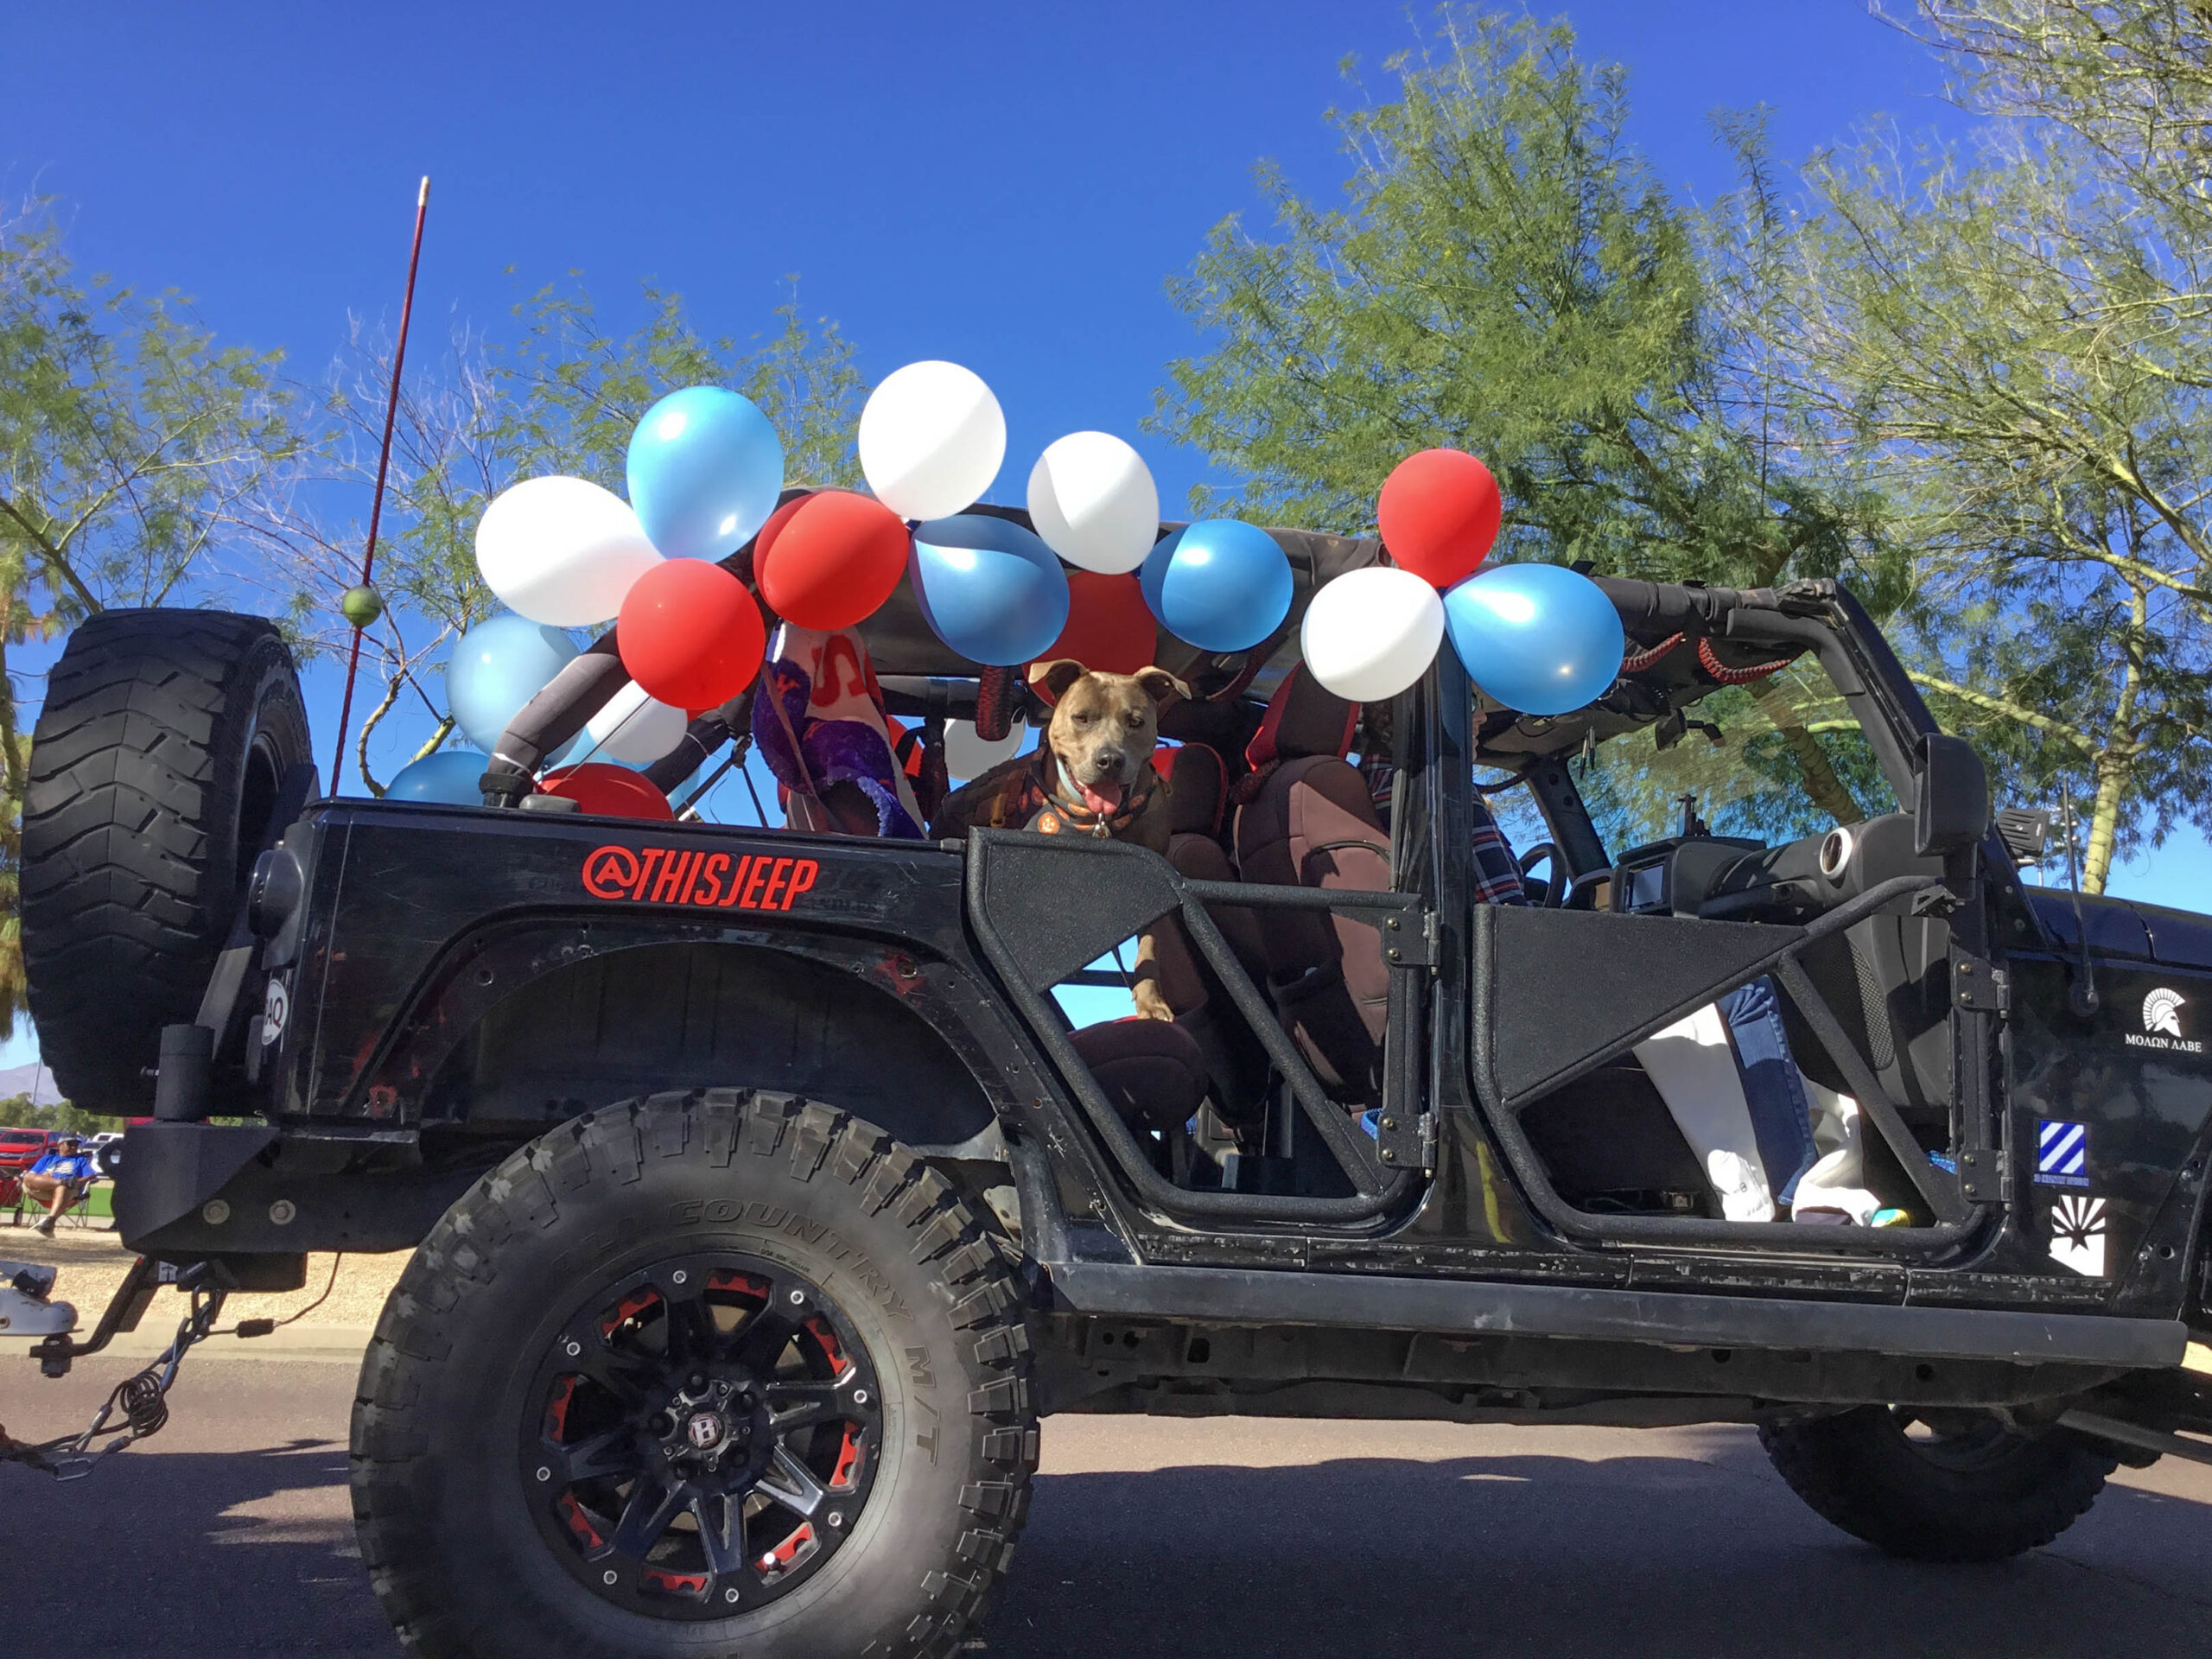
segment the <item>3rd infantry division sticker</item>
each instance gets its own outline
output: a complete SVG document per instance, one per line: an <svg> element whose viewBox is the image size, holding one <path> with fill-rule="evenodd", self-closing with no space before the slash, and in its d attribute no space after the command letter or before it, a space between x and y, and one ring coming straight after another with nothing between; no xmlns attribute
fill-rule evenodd
<svg viewBox="0 0 2212 1659"><path fill-rule="evenodd" d="M2069 1194L2056 1199L2051 1208L2050 1258L2084 1276L2104 1277L2106 1270L2106 1203L2105 1199Z"/></svg>

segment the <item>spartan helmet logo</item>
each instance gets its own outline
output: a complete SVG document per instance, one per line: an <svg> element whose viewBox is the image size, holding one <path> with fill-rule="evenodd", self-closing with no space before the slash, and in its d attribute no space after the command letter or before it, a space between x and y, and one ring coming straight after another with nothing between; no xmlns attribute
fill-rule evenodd
<svg viewBox="0 0 2212 1659"><path fill-rule="evenodd" d="M2152 990L2145 998L2141 1013L2145 1033L2162 1033L2179 1039L2182 1035L2177 1016L2186 1000L2171 988L2160 988Z"/></svg>

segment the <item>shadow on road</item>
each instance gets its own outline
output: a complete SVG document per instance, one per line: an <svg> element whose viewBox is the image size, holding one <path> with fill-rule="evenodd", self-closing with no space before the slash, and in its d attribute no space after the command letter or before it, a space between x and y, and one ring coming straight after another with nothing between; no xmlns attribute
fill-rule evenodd
<svg viewBox="0 0 2212 1659"><path fill-rule="evenodd" d="M1338 1656L1468 1659L1472 1656L1775 1656L1777 1659L2004 1653L2012 1657L2121 1652L2212 1656L2200 1564L2212 1556L2212 1506L2177 1493L2114 1489L2061 1545L1999 1568L1932 1568L1889 1561L1834 1532L1797 1503L1741 1431L1670 1433L1667 1455L1346 1458L1282 1467L1177 1465L1148 1472L1066 1472L1039 1477L1030 1525L985 1632L986 1651L1009 1659ZM46 1656L396 1655L399 1650L368 1590L351 1534L342 1444L298 1437L251 1451L141 1450L115 1459L88 1482L66 1486L0 1468L0 1560L6 1563L8 1630Z"/></svg>
<svg viewBox="0 0 2212 1659"><path fill-rule="evenodd" d="M2065 1544L1998 1567L1933 1567L1891 1561L1827 1527L1787 1492L1747 1436L1711 1435L1703 1455L1578 1459L1526 1454L1426 1461L1355 1459L1284 1468L1179 1467L1138 1474L1088 1473L1040 1478L1031 1522L987 1631L990 1652L1011 1659L1107 1659L1108 1656L1388 1655L1389 1659L1468 1659L1471 1656L1774 1656L1776 1659L1942 1655L2212 1654L2200 1565L2212 1548L2212 1505L2113 1488Z"/></svg>

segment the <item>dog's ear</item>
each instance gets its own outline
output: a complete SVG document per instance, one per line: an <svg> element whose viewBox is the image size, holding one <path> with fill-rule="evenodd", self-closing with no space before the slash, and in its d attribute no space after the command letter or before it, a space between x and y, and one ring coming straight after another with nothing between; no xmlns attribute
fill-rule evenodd
<svg viewBox="0 0 2212 1659"><path fill-rule="evenodd" d="M1192 694L1187 685L1167 671L1156 666L1149 666L1141 670L1132 677L1156 704L1165 704L1172 696L1190 701Z"/></svg>
<svg viewBox="0 0 2212 1659"><path fill-rule="evenodd" d="M1071 658L1060 658L1037 665L1031 671L1031 683L1049 702L1056 705L1071 686L1089 671L1082 663Z"/></svg>

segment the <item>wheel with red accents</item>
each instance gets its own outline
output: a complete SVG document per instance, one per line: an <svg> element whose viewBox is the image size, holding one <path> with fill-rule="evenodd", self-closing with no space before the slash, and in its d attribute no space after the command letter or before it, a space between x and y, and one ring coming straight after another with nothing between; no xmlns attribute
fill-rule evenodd
<svg viewBox="0 0 2212 1659"><path fill-rule="evenodd" d="M988 1231L948 1181L880 1130L831 1109L780 1096L715 1090L655 1098L578 1119L507 1160L447 1215L400 1280L365 1359L354 1418L352 1482L363 1554L378 1593L410 1649L435 1656L788 1656L862 1652L925 1658L950 1651L975 1621L1024 1521L1038 1445L1019 1285Z"/></svg>

